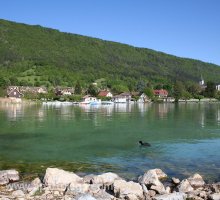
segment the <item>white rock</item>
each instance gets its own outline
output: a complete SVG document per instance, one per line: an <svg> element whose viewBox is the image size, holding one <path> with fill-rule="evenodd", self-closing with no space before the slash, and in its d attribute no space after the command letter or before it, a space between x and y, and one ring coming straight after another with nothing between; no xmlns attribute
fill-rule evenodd
<svg viewBox="0 0 220 200"><path fill-rule="evenodd" d="M156 173L158 177L158 179L160 179L167 178L167 174L166 174L160 169L153 169Z"/></svg>
<svg viewBox="0 0 220 200"><path fill-rule="evenodd" d="M167 193L163 185L163 184L159 185L152 185L150 188L150 189L155 191L160 194L166 194Z"/></svg>
<svg viewBox="0 0 220 200"><path fill-rule="evenodd" d="M146 194L150 193L149 192L145 184L143 184L141 185L144 193Z"/></svg>
<svg viewBox="0 0 220 200"><path fill-rule="evenodd" d="M179 186L178 185L179 192L181 192L185 193L190 192L194 190L187 179L186 179L182 181L181 182Z"/></svg>
<svg viewBox="0 0 220 200"><path fill-rule="evenodd" d="M97 199L93 197L89 194L85 194L87 195L83 195L75 199L78 200L95 200Z"/></svg>
<svg viewBox="0 0 220 200"><path fill-rule="evenodd" d="M118 175L114 173L109 172L107 173L106 173L99 175L93 177L92 179L92 183L95 184L100 184L109 185L113 184L114 181L117 180L121 179Z"/></svg>
<svg viewBox="0 0 220 200"><path fill-rule="evenodd" d="M103 190L102 190L97 194L93 196L98 200L113 200L116 198Z"/></svg>
<svg viewBox="0 0 220 200"><path fill-rule="evenodd" d="M162 183L160 182L157 172L157 170L153 169L154 170L150 170L146 172L143 176L143 177L140 178L139 182L142 184L150 185L161 186ZM160 176L161 178L161 175Z"/></svg>
<svg viewBox="0 0 220 200"><path fill-rule="evenodd" d="M34 194L42 188L42 184L40 179L39 178L35 178L30 184L28 188L27 189L27 190L31 196L34 195L36 195Z"/></svg>
<svg viewBox="0 0 220 200"><path fill-rule="evenodd" d="M215 194L211 194L210 197L212 200L220 200L220 193L213 193Z"/></svg>
<svg viewBox="0 0 220 200"><path fill-rule="evenodd" d="M180 180L178 178L172 177L172 182L175 184L179 184L180 182Z"/></svg>
<svg viewBox="0 0 220 200"><path fill-rule="evenodd" d="M153 190L149 190L148 194L149 194L150 197L152 197L156 195L156 192Z"/></svg>
<svg viewBox="0 0 220 200"><path fill-rule="evenodd" d="M19 172L15 170L11 169L13 170L6 170L0 171L0 185L4 185L9 183L10 182L14 182L19 180Z"/></svg>
<svg viewBox="0 0 220 200"><path fill-rule="evenodd" d="M207 196L206 192L205 191L201 191L199 194L200 197L202 198L206 198Z"/></svg>
<svg viewBox="0 0 220 200"><path fill-rule="evenodd" d="M65 171L61 169L53 168L47 168L46 173L44 177L44 182L46 187L47 185L51 190L64 191L69 184L72 183L77 183L82 182L82 178L72 172Z"/></svg>
<svg viewBox="0 0 220 200"><path fill-rule="evenodd" d="M188 180L191 186L194 187L200 187L204 186L205 183L201 175L197 174L194 174L194 175L188 178Z"/></svg>
<svg viewBox="0 0 220 200"><path fill-rule="evenodd" d="M166 192L167 194L171 193L171 189L168 185L166 188Z"/></svg>
<svg viewBox="0 0 220 200"><path fill-rule="evenodd" d="M152 199L157 200L185 200L187 195L185 193L175 192L177 193L166 194L158 196L156 196Z"/></svg>
<svg viewBox="0 0 220 200"><path fill-rule="evenodd" d="M12 195L13 197L18 198L26 196L25 195L23 191L21 190L17 190L13 192Z"/></svg>
<svg viewBox="0 0 220 200"><path fill-rule="evenodd" d="M83 194L88 192L90 187L90 185L85 183L76 183L74 182L72 183L68 186L66 194L70 195L74 195L75 196L79 194Z"/></svg>
<svg viewBox="0 0 220 200"><path fill-rule="evenodd" d="M123 180L116 180L113 185L114 187L114 191L115 195L119 197L119 198L126 199L134 200L137 199L143 199L143 190L140 184L133 182L134 181L127 182Z"/></svg>
<svg viewBox="0 0 220 200"><path fill-rule="evenodd" d="M94 194L94 195L100 192L100 190L103 190L101 189L103 186L103 184L91 184L89 188L89 192L90 194Z"/></svg>

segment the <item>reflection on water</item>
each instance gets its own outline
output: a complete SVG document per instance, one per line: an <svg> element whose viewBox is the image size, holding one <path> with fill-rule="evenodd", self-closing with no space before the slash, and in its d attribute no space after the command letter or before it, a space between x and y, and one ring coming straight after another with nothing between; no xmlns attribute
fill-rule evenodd
<svg viewBox="0 0 220 200"><path fill-rule="evenodd" d="M78 163L83 163L83 169L89 171L111 170L127 176L137 175L150 168L158 167L163 169L171 175L185 176L194 172L198 171L208 177L216 177L220 176L220 163L219 159L220 155L220 104L215 103L211 104L206 104L188 103L186 104L121 104L97 106L57 105L34 105L12 104L0 104L0 170L12 163L33 164L37 166L31 171L40 170L39 165L50 166L50 164L70 169ZM139 148L137 143L140 139L152 143L152 148Z"/></svg>

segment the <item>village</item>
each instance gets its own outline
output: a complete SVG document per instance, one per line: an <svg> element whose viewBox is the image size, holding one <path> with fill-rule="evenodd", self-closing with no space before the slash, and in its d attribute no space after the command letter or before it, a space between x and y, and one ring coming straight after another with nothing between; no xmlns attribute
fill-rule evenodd
<svg viewBox="0 0 220 200"><path fill-rule="evenodd" d="M87 105L113 104L116 103L139 103L162 102L167 102L171 103L176 102L199 102L216 101L219 99L213 98L205 98L200 96L197 98L180 98L176 101L174 94L170 94L167 89L150 89L151 94L150 95L145 92L140 92L135 91L131 92L123 92L118 94L111 92L111 90L107 88L103 90L99 89L95 93L88 90L82 91L80 95L75 91L77 87L54 87L49 89L43 86L39 87L27 86L8 86L6 90L7 96L6 98L11 102L15 102L17 103L22 102L23 99L38 100L44 103L57 102L72 102L76 104ZM207 89L207 87L202 77L198 84L201 91L201 93ZM220 90L220 84L214 85L216 94L219 94ZM96 83L92 83L91 86L96 89Z"/></svg>

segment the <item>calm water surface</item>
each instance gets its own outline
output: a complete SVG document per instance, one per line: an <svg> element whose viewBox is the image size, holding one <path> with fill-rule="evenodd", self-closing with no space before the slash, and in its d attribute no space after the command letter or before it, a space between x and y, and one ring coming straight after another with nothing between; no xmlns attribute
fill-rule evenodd
<svg viewBox="0 0 220 200"><path fill-rule="evenodd" d="M91 107L87 106L82 107L76 106L57 106L31 105L12 105L0 104L0 170L13 167L18 169L22 172L41 173L47 166L54 166L78 172L93 173L108 171L112 171L118 173L122 176L130 178L136 177L148 169L157 167L162 169L171 176L185 177L195 172L199 172L208 180L220 180L220 104L216 103L208 104L187 103L189 104L140 104ZM138 144L139 139L153 144L150 148L140 148Z"/></svg>

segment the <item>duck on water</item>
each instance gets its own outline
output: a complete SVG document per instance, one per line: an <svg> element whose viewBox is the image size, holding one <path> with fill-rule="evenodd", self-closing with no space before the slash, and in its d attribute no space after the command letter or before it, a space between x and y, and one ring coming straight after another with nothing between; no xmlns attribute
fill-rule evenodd
<svg viewBox="0 0 220 200"><path fill-rule="evenodd" d="M139 141L140 146L150 147L151 146L150 143L145 142L141 141Z"/></svg>

